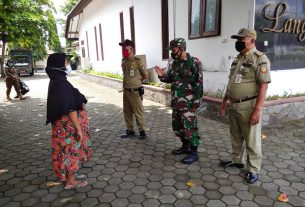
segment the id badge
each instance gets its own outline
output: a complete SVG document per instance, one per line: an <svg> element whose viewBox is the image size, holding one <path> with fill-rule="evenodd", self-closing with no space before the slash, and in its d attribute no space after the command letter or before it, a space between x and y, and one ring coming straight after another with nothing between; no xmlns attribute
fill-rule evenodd
<svg viewBox="0 0 305 207"><path fill-rule="evenodd" d="M242 74L237 74L236 76L235 83L241 83L242 79Z"/></svg>
<svg viewBox="0 0 305 207"><path fill-rule="evenodd" d="M132 78L135 74L135 73L134 69L131 69L130 72L130 76L132 76Z"/></svg>

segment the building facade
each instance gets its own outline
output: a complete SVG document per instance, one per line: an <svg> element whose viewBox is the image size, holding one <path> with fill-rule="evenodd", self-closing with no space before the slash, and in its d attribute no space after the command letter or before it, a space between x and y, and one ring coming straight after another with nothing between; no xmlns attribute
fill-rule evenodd
<svg viewBox="0 0 305 207"><path fill-rule="evenodd" d="M288 0L284 1L270 0L182 0L80 0L68 16L67 20L66 37L79 41L79 54L81 58L81 67L86 68L91 66L96 70L117 73L121 73L122 48L117 44L125 39L131 39L136 43L136 54L146 56L147 69L158 65L165 68L169 54L166 48L170 40L176 37L181 37L187 39L187 51L201 60L204 68L204 91L212 93L223 93L226 86L231 62L238 55L234 47L235 41L229 37L238 32L239 28L246 27L255 28L258 33L257 48L268 55L271 61L271 72L272 82L269 87L268 95L276 95L304 93L305 67L305 14L305 0Z"/></svg>

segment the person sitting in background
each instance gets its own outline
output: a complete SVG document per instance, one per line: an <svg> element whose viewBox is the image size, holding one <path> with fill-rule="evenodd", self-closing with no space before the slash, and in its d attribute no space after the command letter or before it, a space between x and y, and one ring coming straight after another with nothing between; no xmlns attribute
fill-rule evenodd
<svg viewBox="0 0 305 207"><path fill-rule="evenodd" d="M65 189L69 189L86 186L89 182L77 180L80 177L86 177L81 175L77 175L77 171L79 170L80 161L86 161L91 155L91 151L89 137L88 117L85 107L87 101L84 95L80 93L78 89L74 88L67 80L66 75L70 72L70 67L65 53L54 53L49 56L47 62L46 72L50 79L48 91L47 108L47 117L46 124L51 123L52 125L52 130L51 134L52 138L52 167L56 177L61 181L66 182Z"/></svg>

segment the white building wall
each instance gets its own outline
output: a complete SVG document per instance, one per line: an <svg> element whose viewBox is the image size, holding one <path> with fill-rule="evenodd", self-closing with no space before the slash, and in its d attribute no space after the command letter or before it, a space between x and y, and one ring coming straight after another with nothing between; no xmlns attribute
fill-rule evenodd
<svg viewBox="0 0 305 207"><path fill-rule="evenodd" d="M135 24L135 34L136 50L138 55L145 54L148 68L158 65L165 67L167 63L166 60L162 60L162 38L161 15L161 1L151 0L94 0L84 9L82 21L80 24L80 41L84 40L85 46L86 59L82 61L82 67L86 68L90 62L95 70L117 73L121 73L121 47L117 44L121 41L120 22L119 13L123 11L124 17L124 27L125 39L131 39L129 7L134 6ZM240 28L245 27L253 27L254 23L254 16L255 0L222 0L221 15L221 36L188 40L188 1L186 0L169 0L169 41L175 37L181 37L187 39L187 51L192 55L197 57L202 61L204 70L204 91L214 92L219 91L223 91L227 83L230 65L237 53L234 47L236 41L230 38L231 35L237 33ZM267 95L282 94L285 90L294 93L302 91L297 84L303 84L304 70L289 70L287 71L272 71L271 76L272 80ZM103 36L104 62L101 59L99 28L100 22L102 26ZM97 28L97 35L99 58L97 62L94 26ZM282 83L283 78L289 73L292 81L288 82L286 88ZM88 60L86 32L88 30L88 37L90 52L90 61ZM176 18L175 33L174 32L174 13ZM176 13L174 10L174 1L176 2Z"/></svg>
<svg viewBox="0 0 305 207"><path fill-rule="evenodd" d="M83 20L80 29L80 41L84 40L85 44L86 60L82 60L82 67L84 68L88 67L89 62L95 70L108 71L117 73L121 73L121 48L118 44L121 40L120 22L119 13L123 11L124 21L124 29L125 39L131 39L130 18L129 8L134 5L135 27L135 38L137 55L145 54L147 58L147 67L149 68L155 66L158 62L159 64L162 57L161 50L161 5L160 1L150 0L94 0L84 9L83 16ZM100 22L102 27L104 58L103 62L101 58L99 28ZM100 60L97 62L96 52L94 26L97 26L98 46ZM88 59L87 48L86 31L88 31L88 35L90 59Z"/></svg>
<svg viewBox="0 0 305 207"><path fill-rule="evenodd" d="M232 1L228 0L223 0L221 10L221 35L219 36L195 39L188 40L188 1L176 0L176 37L184 37L187 41L187 51L192 55L197 57L202 61L204 72L204 90L213 92L224 89L228 79L229 69L234 56L238 55L235 49L235 40L231 39L230 36L237 33L240 28L245 27L253 27L254 23L253 21L254 9L254 0L236 0ZM170 39L174 38L173 18L170 18ZM173 0L170 0L169 7L170 5L170 10L173 10Z"/></svg>

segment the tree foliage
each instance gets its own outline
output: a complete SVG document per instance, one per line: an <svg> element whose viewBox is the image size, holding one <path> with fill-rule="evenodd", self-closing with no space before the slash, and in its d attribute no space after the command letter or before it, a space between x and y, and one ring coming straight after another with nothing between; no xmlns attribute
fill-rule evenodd
<svg viewBox="0 0 305 207"><path fill-rule="evenodd" d="M61 11L66 15L71 11L78 2L78 0L66 0L65 4L62 6L61 7Z"/></svg>
<svg viewBox="0 0 305 207"><path fill-rule="evenodd" d="M57 34L56 23L53 13L56 12L54 7L50 0L0 0L0 35L4 45L8 43L10 48L22 48L29 49L33 51L34 60L42 60L47 55L46 46L55 51L59 51L61 50L59 38ZM4 56L2 56L3 61Z"/></svg>

